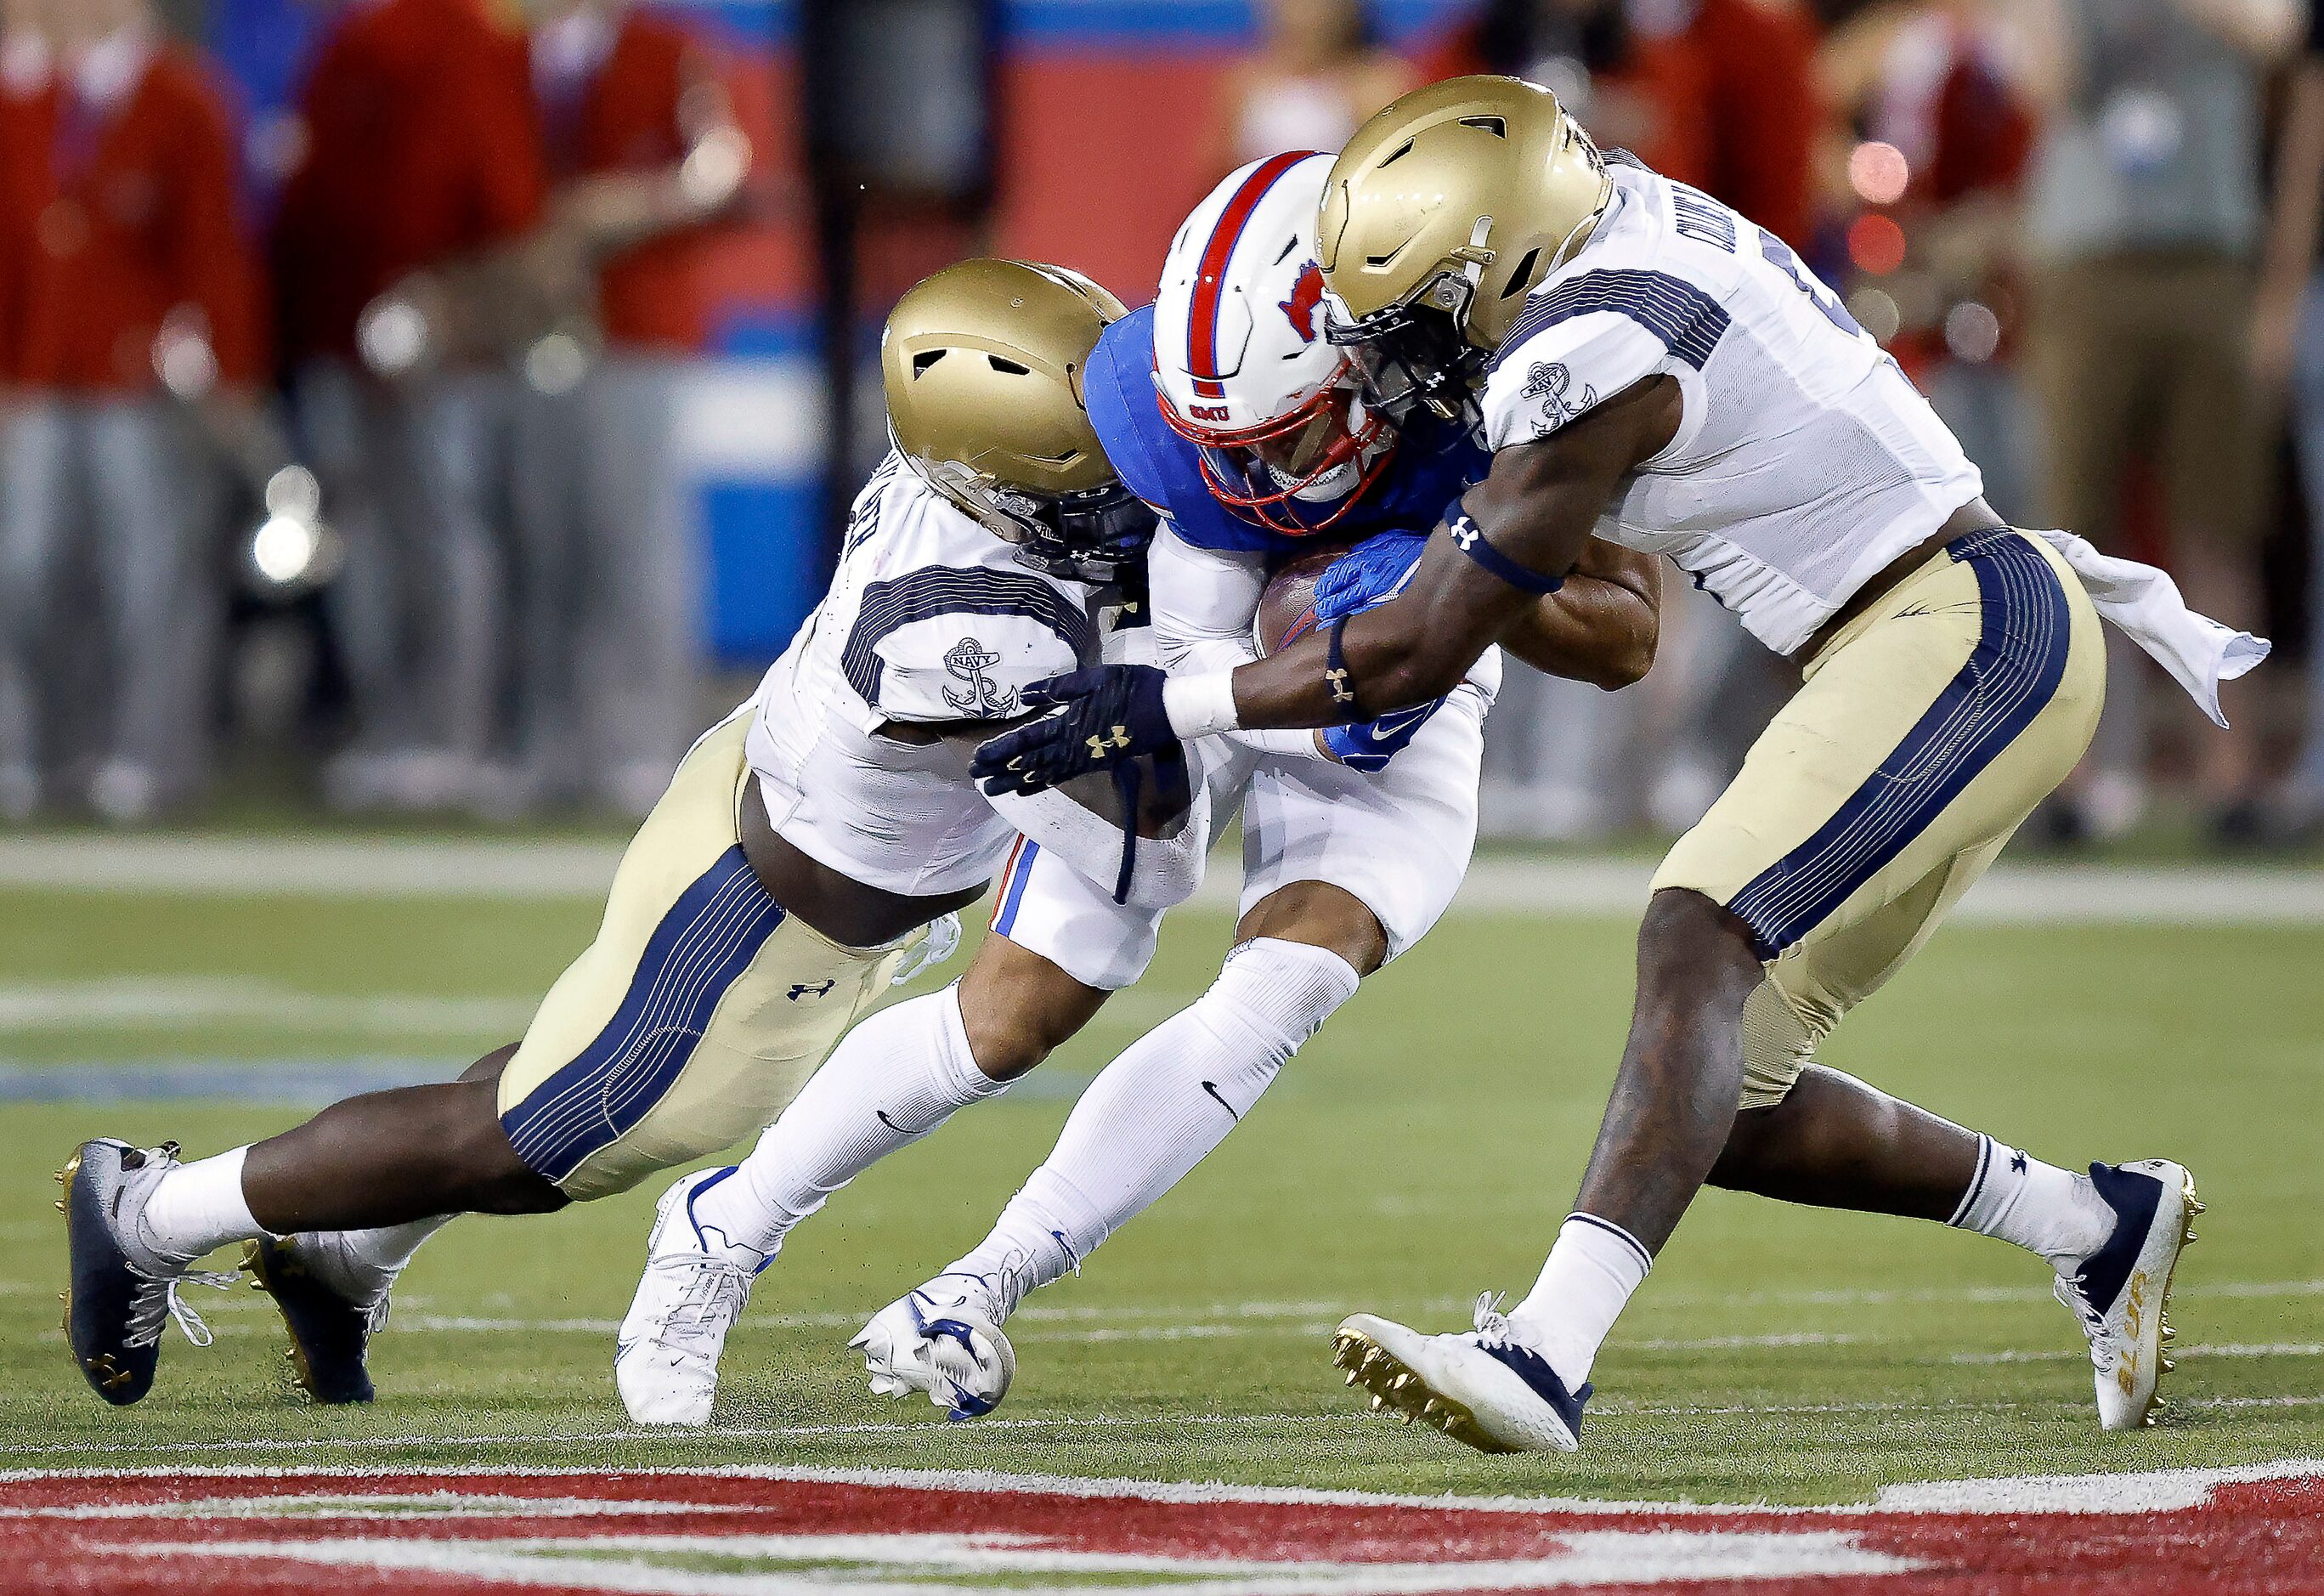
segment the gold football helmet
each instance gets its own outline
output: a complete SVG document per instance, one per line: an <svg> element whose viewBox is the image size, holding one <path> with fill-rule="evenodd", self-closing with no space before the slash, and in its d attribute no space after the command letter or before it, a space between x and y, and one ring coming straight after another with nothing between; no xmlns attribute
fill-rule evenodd
<svg viewBox="0 0 2324 1596"><path fill-rule="evenodd" d="M1487 355L1507 337L1529 292L1585 244L1614 191L1602 158L1590 138L1545 88L1508 77L1472 76L1445 80L1405 95L1372 116L1343 147L1327 177L1319 231L1320 265L1334 299L1333 339L1351 346L1378 403L1394 416L1417 400L1448 417L1457 413Z"/></svg>
<svg viewBox="0 0 2324 1596"><path fill-rule="evenodd" d="M912 468L957 507L1019 549L1027 562L1082 581L1111 582L1151 537L1153 518L1120 484L1086 413L1083 380L1088 358L1104 328L1128 313L1116 297L1085 276L1052 264L973 258L944 268L909 290L891 310L883 333L881 360L891 433L897 448Z"/></svg>

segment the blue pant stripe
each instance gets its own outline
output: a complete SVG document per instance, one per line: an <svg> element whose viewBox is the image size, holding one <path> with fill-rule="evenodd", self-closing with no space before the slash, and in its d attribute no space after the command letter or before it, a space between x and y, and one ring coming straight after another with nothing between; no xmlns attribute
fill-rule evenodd
<svg viewBox="0 0 2324 1596"><path fill-rule="evenodd" d="M749 966L786 913L764 890L736 845L730 848L679 896L650 936L620 1009L588 1046L502 1117L512 1145L527 1166L551 1181L563 1179L592 1155L631 1130L675 1084L725 991Z"/></svg>
<svg viewBox="0 0 2324 1596"><path fill-rule="evenodd" d="M685 997L687 973L695 968L709 946L766 895L748 872L726 874L695 915L681 918L675 905L657 932L678 927L665 955L656 959L652 942L633 979L632 1000L637 998L637 980L647 981L644 1000L610 1052L627 1057L671 1022ZM517 1151L551 1148L589 1127L604 1123L612 1107L599 1075L568 1067L542 1084L522 1106L527 1140ZM630 1005L627 1001L593 1047L601 1047L614 1034ZM632 1077L651 1080L659 1071L631 1071ZM654 1092L657 1098L667 1087L666 1082Z"/></svg>
<svg viewBox="0 0 2324 1596"><path fill-rule="evenodd" d="M640 1084L650 1085L657 1099L677 1072L664 1069L674 1028L683 1028L685 1006L703 962L754 896L763 900L755 881L713 867L665 917L641 963L622 1008L579 1058L543 1083L512 1114L522 1116L521 1137L512 1132L512 1140L521 1157L569 1169L639 1118L620 1113ZM595 1144L567 1163L561 1150L576 1139L594 1139ZM608 1092L609 1082L623 1080L618 1102ZM658 1054L661 1056L650 1068L634 1067ZM593 1056L597 1068L582 1067Z"/></svg>
<svg viewBox="0 0 2324 1596"><path fill-rule="evenodd" d="M1982 669L1975 655L1895 752L1810 844L1766 877L1759 892L1738 896L1747 918L1768 929L1769 940L1780 948L1810 928L1922 829L2007 739L1994 740L2037 678L2038 652L2004 654L1997 669ZM1978 651L1985 652L2001 632L2023 586L2008 567L1990 571L1979 565L1981 593L2002 624L1988 621Z"/></svg>
<svg viewBox="0 0 2324 1596"><path fill-rule="evenodd" d="M1970 566L1979 589L1981 633L1967 661L1895 750L1815 834L1744 887L1727 906L1750 927L1762 958L1773 958L1812 931L1915 838L2035 719L2057 691L2070 643L2071 618L2063 590L2048 561L2019 534L2002 530L1958 539L1947 548L1952 559Z"/></svg>

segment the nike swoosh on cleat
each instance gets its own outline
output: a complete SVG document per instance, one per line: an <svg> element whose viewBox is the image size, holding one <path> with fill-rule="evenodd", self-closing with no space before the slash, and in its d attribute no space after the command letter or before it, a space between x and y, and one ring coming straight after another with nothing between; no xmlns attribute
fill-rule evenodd
<svg viewBox="0 0 2324 1596"><path fill-rule="evenodd" d="M1520 1344L1483 1344L1480 1349L1512 1370L1551 1407L1576 1440L1581 1435L1582 1409L1595 1389L1586 1381L1578 1390L1570 1392L1546 1360L1530 1348Z"/></svg>
<svg viewBox="0 0 2324 1596"><path fill-rule="evenodd" d="M1201 1083L1204 1090L1229 1112L1231 1119L1239 1123L1240 1116L1222 1096L1214 1084L1207 1079Z"/></svg>

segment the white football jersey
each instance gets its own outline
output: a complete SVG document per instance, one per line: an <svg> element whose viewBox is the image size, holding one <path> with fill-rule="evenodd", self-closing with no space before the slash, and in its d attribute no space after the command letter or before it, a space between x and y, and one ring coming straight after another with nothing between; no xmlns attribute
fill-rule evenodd
<svg viewBox="0 0 2324 1596"><path fill-rule="evenodd" d="M1548 436L1601 401L1655 374L1677 379L1683 414L1674 440L1627 480L1595 527L1597 536L1641 551L1668 555L1769 646L1787 655L1803 646L1863 583L1938 530L1953 512L1983 492L1980 475L1902 371L1783 241L1702 193L1619 156L1609 160L1615 195L1590 243L1534 291L1492 364L1481 401L1489 446L1497 449Z"/></svg>
<svg viewBox="0 0 2324 1596"><path fill-rule="evenodd" d="M917 745L879 733L882 724L998 721L1021 714L1020 690L1032 681L1099 661L1101 624L1084 586L1019 565L1010 546L951 504L891 452L857 496L832 588L760 684L746 746L777 832L806 853L865 884L918 897L964 890L991 879L1018 833L974 788L963 753L941 743Z"/></svg>

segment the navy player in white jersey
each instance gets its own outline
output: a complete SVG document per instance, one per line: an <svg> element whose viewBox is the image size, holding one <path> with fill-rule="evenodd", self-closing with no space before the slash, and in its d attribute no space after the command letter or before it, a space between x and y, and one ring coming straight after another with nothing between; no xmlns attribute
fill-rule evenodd
<svg viewBox="0 0 2324 1596"><path fill-rule="evenodd" d="M1720 799L1663 863L1640 936L1637 1006L1613 1098L1576 1203L1532 1292L1506 1316L1481 1298L1473 1332L1430 1337L1366 1314L1342 1325L1336 1357L1375 1398L1486 1450L1575 1448L1595 1353L1695 1193L1706 1181L1792 1201L1951 1222L2042 1255L2089 1342L2100 1422L2111 1430L2146 1421L2166 1362L2163 1308L2195 1201L2188 1171L2163 1158L2068 1172L1893 1098L1814 1061L1824 1036L1912 955L2085 748L2104 692L2100 611L2154 652L2217 719L2218 685L2264 658L2265 644L2190 613L2161 572L2101 558L2076 537L2012 530L1983 502L1979 475L1895 365L1784 244L1727 208L1623 157L1609 165L1547 90L1510 78L1462 78L1423 88L1381 112L1337 158L1318 226L1334 336L1353 351L1372 407L1481 415L1494 463L1441 526L1398 596L1257 664L1171 677L1129 668L1084 671L1027 694L1058 709L980 750L978 769L996 789L1037 787L1099 760L1234 729L1325 725L1430 700L1522 609L1564 581L1591 537L1669 558L1806 675Z"/></svg>
<svg viewBox="0 0 2324 1596"><path fill-rule="evenodd" d="M875 1391L924 1393L963 1417L988 1411L1003 1396L1014 1357L1000 1327L1027 1292L1069 1271L1223 1139L1301 1044L1370 973L1417 941L1451 901L1473 845L1482 720L1499 668L1490 650L1430 706L1370 725L1218 740L1202 761L1213 816L1241 805L1245 847L1241 919L1217 983L1109 1065L1077 1105L1058 1143L979 1246L873 1318L857 1337ZM1329 156L1290 154L1234 172L1191 215L1165 263L1157 304L1108 327L1081 378L1091 421L1123 483L1161 515L1148 570L1156 658L1216 668L1254 658L1253 618L1268 572L1286 558L1369 539L1325 586L1350 605L1400 579L1427 528L1487 464L1464 427L1421 418L1402 434L1364 416L1345 356L1323 338L1313 228ZM1014 849L996 887L992 929L959 987L894 1006L860 1025L737 1169L691 1176L673 1188L616 1366L625 1400L641 1421L701 1423L710 1413L724 1336L748 1287L794 1226L860 1171L1001 1086L1085 1023L1111 992L1137 980L1155 950L1161 910L1117 899L1111 877L1029 836ZM1509 645L1543 667L1618 687L1650 663L1656 627L1651 561L1601 546L1567 590L1511 619ZM706 1268L731 1282L715 1296Z"/></svg>
<svg viewBox="0 0 2324 1596"><path fill-rule="evenodd" d="M934 275L898 304L882 346L897 449L860 495L835 585L748 704L697 741L623 855L595 938L548 992L521 1041L482 1058L460 1081L367 1094L337 1104L286 1133L191 1163L107 1139L84 1143L65 1174L71 1276L66 1339L89 1385L116 1406L146 1395L167 1318L208 1340L179 1294L199 1257L232 1241L284 1314L302 1386L327 1404L371 1399L365 1350L401 1268L427 1237L457 1213L538 1213L623 1190L649 1175L719 1149L773 1120L859 1016L960 909L981 894L1021 833L1102 876L1127 905L1154 910L1193 890L1207 839L1201 793L1175 805L1157 765L1139 846L1126 851L1111 784L1038 813L980 796L965 771L973 738L1018 716L1025 682L1105 655L1120 608L1111 586L1139 574L1153 516L1115 480L1082 411L1077 376L1119 301L1077 274L1022 263L972 260ZM733 1289L715 1271L697 1271L687 1286L707 1295Z"/></svg>

